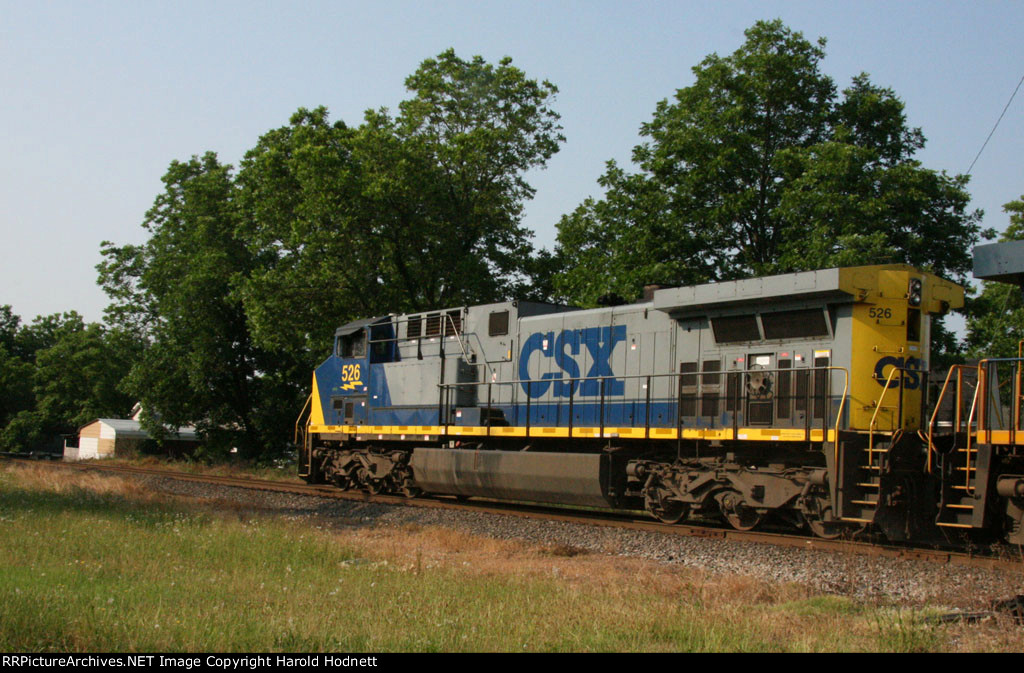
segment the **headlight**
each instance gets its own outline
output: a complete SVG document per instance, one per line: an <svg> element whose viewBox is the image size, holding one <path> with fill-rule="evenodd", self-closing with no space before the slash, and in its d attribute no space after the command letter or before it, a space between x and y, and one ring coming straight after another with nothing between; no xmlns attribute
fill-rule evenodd
<svg viewBox="0 0 1024 673"><path fill-rule="evenodd" d="M917 278L912 278L909 283L908 296L907 294L909 306L917 307L921 305L922 299L922 281Z"/></svg>

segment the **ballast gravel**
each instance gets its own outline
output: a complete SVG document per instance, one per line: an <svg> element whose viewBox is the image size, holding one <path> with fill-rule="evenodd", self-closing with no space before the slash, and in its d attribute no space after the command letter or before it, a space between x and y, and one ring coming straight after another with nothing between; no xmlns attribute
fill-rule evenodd
<svg viewBox="0 0 1024 673"><path fill-rule="evenodd" d="M443 527L500 539L520 540L547 545L560 545L589 552L648 559L667 564L677 564L715 574L738 574L769 582L808 584L823 592L853 597L861 600L893 602L906 605L936 603L959 609L985 609L995 602L1024 593L1024 571L973 568L922 561L649 532L565 522L532 519L509 515L425 507L395 506L223 486L158 477L143 477L151 488L175 495L228 502L290 518L317 520L317 524L337 527L418 525Z"/></svg>

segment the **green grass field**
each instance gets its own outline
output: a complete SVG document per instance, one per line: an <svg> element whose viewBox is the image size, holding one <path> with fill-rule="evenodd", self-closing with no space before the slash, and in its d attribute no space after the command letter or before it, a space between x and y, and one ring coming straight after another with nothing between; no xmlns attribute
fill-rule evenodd
<svg viewBox="0 0 1024 673"><path fill-rule="evenodd" d="M697 571L612 556L483 539L452 531L423 528L334 530L311 523L155 497L125 479L5 466L0 474L0 651L348 651L917 651L1019 648L1019 628L1002 624L939 626L924 618L930 613L861 604L794 585L767 586L746 578L708 576Z"/></svg>

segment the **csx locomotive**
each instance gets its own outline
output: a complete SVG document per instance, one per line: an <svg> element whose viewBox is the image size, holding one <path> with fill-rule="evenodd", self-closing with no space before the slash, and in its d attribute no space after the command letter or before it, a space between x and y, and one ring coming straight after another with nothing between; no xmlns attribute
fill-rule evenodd
<svg viewBox="0 0 1024 673"><path fill-rule="evenodd" d="M516 301L358 320L337 328L333 352L314 372L311 396L297 426L301 475L310 481L329 481L342 488L413 495L427 493L646 511L668 524L690 517L720 517L737 529L753 529L769 515L828 537L872 527L892 540L926 540L966 531L981 531L1023 542L1024 457L1020 453L1020 362L1015 360L1014 404L1006 404L1006 386L998 386L998 362L959 368L928 385L930 318L963 305L963 288L907 265L885 265L823 270L679 288L649 288L639 303L585 310L540 303Z"/></svg>

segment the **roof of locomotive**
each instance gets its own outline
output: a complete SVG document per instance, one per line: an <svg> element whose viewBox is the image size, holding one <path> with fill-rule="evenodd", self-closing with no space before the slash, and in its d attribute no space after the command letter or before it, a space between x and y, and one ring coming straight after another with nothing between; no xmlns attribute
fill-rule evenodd
<svg viewBox="0 0 1024 673"><path fill-rule="evenodd" d="M886 271L914 272L932 278L935 284L944 286L935 290L945 299L955 285L906 264L888 264L867 266L834 268L654 290L652 300L586 309L560 304L520 300L407 313L352 321L336 329L335 336L344 336L370 325L396 318L400 320L414 316L438 315L470 308L477 310L499 310L515 307L518 319L548 316L554 314L572 312L581 314L616 313L652 309L675 315L691 314L735 305L755 303L761 304L775 300L788 302L806 300L854 301L863 291L877 288L879 273ZM963 304L961 288L959 303L950 295L953 309Z"/></svg>
<svg viewBox="0 0 1024 673"><path fill-rule="evenodd" d="M388 319L391 316L380 316L372 318L362 319L349 322L337 328L335 332L335 337L342 336L346 336L354 333L366 327Z"/></svg>
<svg viewBox="0 0 1024 673"><path fill-rule="evenodd" d="M818 300L827 298L833 301L854 301L866 291L874 291L878 286L880 273L889 271L908 272L930 277L933 285L943 286L943 296L949 292L944 286L955 287L952 283L905 264L889 264L825 269L659 290L654 293L653 308L667 313L678 314L692 313L730 305L771 302L774 298L780 301Z"/></svg>

